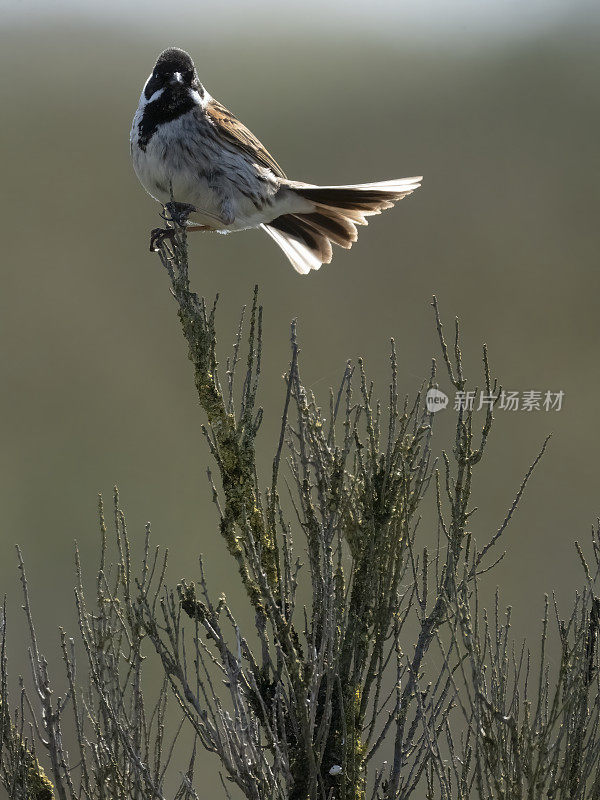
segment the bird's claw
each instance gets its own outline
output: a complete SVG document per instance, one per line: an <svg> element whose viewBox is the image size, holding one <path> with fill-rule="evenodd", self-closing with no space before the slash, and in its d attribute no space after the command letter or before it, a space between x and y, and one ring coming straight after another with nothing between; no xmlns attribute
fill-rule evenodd
<svg viewBox="0 0 600 800"><path fill-rule="evenodd" d="M193 204L170 201L164 207L168 213L169 217L162 215L166 221L171 221L180 227L185 227L188 219L189 215L197 210Z"/></svg>
<svg viewBox="0 0 600 800"><path fill-rule="evenodd" d="M177 233L177 228L156 228L151 231L150 240L150 252L158 252L166 239L173 240Z"/></svg>
<svg viewBox="0 0 600 800"><path fill-rule="evenodd" d="M185 229L189 215L197 210L192 204L169 201L164 207L160 215L167 223L173 225L165 228L156 228L151 231L150 244L150 252L157 252L161 247L164 241L168 239L172 242L176 236L179 229Z"/></svg>

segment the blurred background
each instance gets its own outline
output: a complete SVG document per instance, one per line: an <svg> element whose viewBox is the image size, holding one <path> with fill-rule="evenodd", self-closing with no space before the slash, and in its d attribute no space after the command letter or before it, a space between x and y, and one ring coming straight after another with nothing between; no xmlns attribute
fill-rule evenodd
<svg viewBox="0 0 600 800"><path fill-rule="evenodd" d="M128 135L142 87L161 49L176 44L192 53L202 82L258 135L291 177L317 183L346 183L424 174L424 188L369 224L350 253L337 249L332 264L307 277L298 276L264 233L190 238L193 287L208 298L221 293L218 326L222 360L229 352L240 309L258 282L265 308L261 459L267 473L278 435L291 318L298 318L304 380L326 405L329 387L340 379L346 359L362 356L383 400L387 397L389 337L397 341L402 391L414 395L439 351L429 299L436 293L446 323L460 316L467 375L481 387L481 344L487 341L492 369L506 389L565 392L561 412L498 412L486 459L475 484L473 529L481 542L496 530L547 433L553 438L505 538L508 556L484 585L488 602L497 584L514 611L516 637L538 633L545 592L554 592L566 608L582 578L572 541L586 542L599 510L598 469L600 375L598 365L599 221L598 94L600 13L596 3L571 0L426 0L422 3L380 2L227 3L91 2L1 1L2 288L0 294L1 543L0 590L8 599L12 667L24 670L25 649L13 545L25 551L42 649L55 651L59 624L73 631L73 541L92 574L98 549L97 492L109 497L117 482L136 547L150 519L155 543L170 547L170 581L196 577L195 557L204 552L213 590L236 593L228 556L219 538L205 472L210 457L203 441L190 366L163 270L148 249L148 231L158 224L158 207L140 188L130 165ZM451 418L448 411L437 414L436 453L448 444ZM215 763L207 758L207 786L217 787ZM440 369L440 388L450 393L447 378Z"/></svg>

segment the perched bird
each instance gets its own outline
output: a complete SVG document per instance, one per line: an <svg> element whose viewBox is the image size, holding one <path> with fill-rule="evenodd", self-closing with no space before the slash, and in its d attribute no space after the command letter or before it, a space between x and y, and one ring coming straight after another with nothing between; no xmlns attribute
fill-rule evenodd
<svg viewBox="0 0 600 800"><path fill-rule="evenodd" d="M341 186L320 186L287 179L282 169L257 138L208 92L200 82L191 57L182 49L170 48L161 53L143 89L131 129L130 142L134 169L142 185L151 196L171 210L176 206L180 215L178 220L189 230L228 232L260 227L279 245L297 272L305 274L332 260L332 242L348 249L357 238L357 225L367 225L366 217L388 208L420 186L419 177Z"/></svg>

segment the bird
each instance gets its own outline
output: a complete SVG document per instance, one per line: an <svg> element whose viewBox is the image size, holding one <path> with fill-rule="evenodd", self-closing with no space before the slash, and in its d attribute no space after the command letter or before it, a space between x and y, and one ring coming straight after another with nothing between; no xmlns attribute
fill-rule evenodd
<svg viewBox="0 0 600 800"><path fill-rule="evenodd" d="M332 243L348 250L357 239L357 225L367 225L367 217L389 208L420 186L421 176L341 186L318 185L288 179L279 164L260 141L224 106L211 96L199 79L191 56L181 48L171 47L161 53L143 88L131 128L130 145L134 171L145 190L171 212L171 217L188 231L214 231L222 233L259 228L275 241L298 273L305 275L332 261ZM169 229L158 229L151 240L151 250L157 250L163 234L169 236Z"/></svg>

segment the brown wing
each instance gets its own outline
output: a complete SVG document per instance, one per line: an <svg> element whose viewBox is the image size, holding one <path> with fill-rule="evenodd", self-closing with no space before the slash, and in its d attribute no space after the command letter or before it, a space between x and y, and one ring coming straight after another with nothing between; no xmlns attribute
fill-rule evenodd
<svg viewBox="0 0 600 800"><path fill-rule="evenodd" d="M278 177L286 178L285 174L279 165L259 140L225 107L212 98L207 105L205 111L221 135L231 143L248 154L257 162L273 171Z"/></svg>

